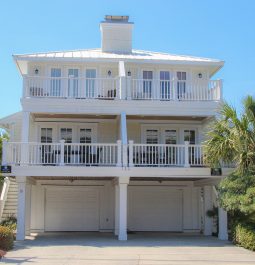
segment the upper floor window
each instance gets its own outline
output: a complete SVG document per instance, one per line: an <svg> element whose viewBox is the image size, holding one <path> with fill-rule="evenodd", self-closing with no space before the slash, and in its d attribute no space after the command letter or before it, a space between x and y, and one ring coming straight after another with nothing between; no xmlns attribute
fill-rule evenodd
<svg viewBox="0 0 255 265"><path fill-rule="evenodd" d="M85 97L90 98L94 98L95 96L96 91L95 90L95 85L96 79L95 81L96 75L96 69L86 69L86 84L85 93Z"/></svg>
<svg viewBox="0 0 255 265"><path fill-rule="evenodd" d="M60 133L61 139L66 141L64 142L66 143L72 143L72 128L61 128Z"/></svg>
<svg viewBox="0 0 255 265"><path fill-rule="evenodd" d="M151 71L143 71L143 96L142 98L146 99L150 99L152 95L152 86L153 72Z"/></svg>
<svg viewBox="0 0 255 265"><path fill-rule="evenodd" d="M169 100L170 98L170 72L168 71L160 71L160 98L165 100Z"/></svg>
<svg viewBox="0 0 255 265"><path fill-rule="evenodd" d="M186 91L186 84L187 76L186 72L177 72L177 98L180 99L184 98Z"/></svg>
<svg viewBox="0 0 255 265"><path fill-rule="evenodd" d="M77 82L79 82L78 78L79 74L79 69L68 69L68 96L71 97L78 97L78 92L79 86L78 88L79 83Z"/></svg>
<svg viewBox="0 0 255 265"><path fill-rule="evenodd" d="M41 143L52 143L52 128L41 128Z"/></svg>
<svg viewBox="0 0 255 265"><path fill-rule="evenodd" d="M147 130L146 131L146 144L158 144L159 142L159 131L156 129L149 129Z"/></svg>
<svg viewBox="0 0 255 265"><path fill-rule="evenodd" d="M54 96L59 97L61 94L61 69L59 68L51 68L51 81L50 92L50 96Z"/></svg>
<svg viewBox="0 0 255 265"><path fill-rule="evenodd" d="M92 129L87 128L84 128L80 129L80 143L92 143Z"/></svg>
<svg viewBox="0 0 255 265"><path fill-rule="evenodd" d="M177 144L177 131L175 130L165 130L165 144Z"/></svg>
<svg viewBox="0 0 255 265"><path fill-rule="evenodd" d="M195 137L196 139L195 134L195 130L184 130L184 141L187 141L191 144L195 144L196 140Z"/></svg>

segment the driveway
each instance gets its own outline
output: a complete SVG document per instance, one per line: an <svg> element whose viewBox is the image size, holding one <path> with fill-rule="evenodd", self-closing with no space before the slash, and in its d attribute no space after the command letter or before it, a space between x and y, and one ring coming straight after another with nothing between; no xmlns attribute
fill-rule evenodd
<svg viewBox="0 0 255 265"><path fill-rule="evenodd" d="M190 235L161 233L138 233L129 235L129 240L125 242L120 242L111 233L63 233L61 234L47 234L35 237L30 237L22 242L16 242L14 250L8 253L6 257L2 260L3 264L45 264L43 265L52 264L71 265L75 264L126 265L147 265L151 264L156 265L160 264L195 265L204 265L211 264L215 265L226 264L230 265L249 264L255 264L255 253L249 251L235 246L228 242L220 241L216 238Z"/></svg>

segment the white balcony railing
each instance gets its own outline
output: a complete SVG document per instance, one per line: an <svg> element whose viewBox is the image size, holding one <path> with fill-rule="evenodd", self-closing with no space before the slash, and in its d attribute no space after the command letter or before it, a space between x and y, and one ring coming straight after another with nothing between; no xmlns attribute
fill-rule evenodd
<svg viewBox="0 0 255 265"><path fill-rule="evenodd" d="M34 97L43 98L65 98L88 99L114 99L116 98L124 100L154 100L177 101L217 101L222 99L222 80L198 81L189 82L182 80L163 80L133 79L129 77L101 78L63 77L51 77L29 76L24 76L24 98Z"/></svg>
<svg viewBox="0 0 255 265"><path fill-rule="evenodd" d="M57 165L61 166L68 165L95 166L121 166L121 142L113 143L64 143L64 141L60 141L60 143L14 143L8 142L4 144L3 153L3 158L2 165Z"/></svg>
<svg viewBox="0 0 255 265"><path fill-rule="evenodd" d="M99 98L97 99L112 99L116 98L119 93L119 82L118 78L92 78L58 77L54 77L24 76L24 97L40 97L63 98L91 99Z"/></svg>
<svg viewBox="0 0 255 265"><path fill-rule="evenodd" d="M186 143L181 145L179 144L133 144L131 140L129 147L129 164L132 166L161 166L165 167L168 166L185 167L196 166L198 167L205 166L203 157L202 146L200 145L189 145L187 141Z"/></svg>
<svg viewBox="0 0 255 265"><path fill-rule="evenodd" d="M180 100L194 101L199 100L204 101L216 101L221 99L221 80L210 80L208 83L179 81L173 80L155 80L133 79L130 83L130 95L131 99L154 100L175 100L182 101Z"/></svg>

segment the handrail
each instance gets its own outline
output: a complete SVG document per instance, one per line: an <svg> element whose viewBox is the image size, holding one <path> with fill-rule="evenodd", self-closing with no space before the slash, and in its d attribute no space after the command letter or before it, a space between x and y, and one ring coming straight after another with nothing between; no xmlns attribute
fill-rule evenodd
<svg viewBox="0 0 255 265"><path fill-rule="evenodd" d="M4 180L3 187L1 192L0 201L0 221L2 217L2 216L6 201L8 192L9 191L10 181L8 177L7 176Z"/></svg>

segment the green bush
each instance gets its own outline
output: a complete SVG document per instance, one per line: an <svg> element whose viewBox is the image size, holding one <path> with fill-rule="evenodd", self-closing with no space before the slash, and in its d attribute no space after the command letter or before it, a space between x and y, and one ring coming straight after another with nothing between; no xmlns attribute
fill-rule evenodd
<svg viewBox="0 0 255 265"><path fill-rule="evenodd" d="M13 248L14 240L13 231L7 227L1 226L0 227L0 249L7 251Z"/></svg>
<svg viewBox="0 0 255 265"><path fill-rule="evenodd" d="M14 215L10 215L10 216L3 220L0 224L2 226L3 226L7 227L13 231L15 231L17 226L17 219Z"/></svg>
<svg viewBox="0 0 255 265"><path fill-rule="evenodd" d="M237 223L233 228L233 242L238 245L250 250L255 251L255 225L251 224L241 223Z"/></svg>

